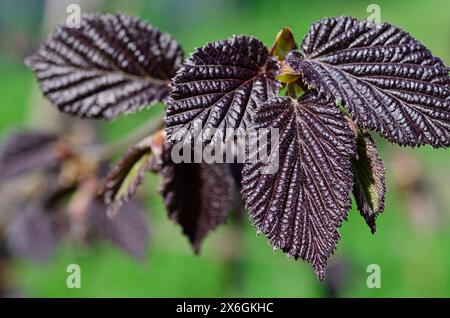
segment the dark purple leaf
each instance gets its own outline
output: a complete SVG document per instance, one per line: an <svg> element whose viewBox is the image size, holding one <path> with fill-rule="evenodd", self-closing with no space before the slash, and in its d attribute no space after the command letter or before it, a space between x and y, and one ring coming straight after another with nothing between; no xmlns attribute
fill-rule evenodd
<svg viewBox="0 0 450 318"><path fill-rule="evenodd" d="M238 163L229 163L228 166L231 175L235 183L236 188L240 190L242 187L242 172L244 165L245 164L241 163L237 162Z"/></svg>
<svg viewBox="0 0 450 318"><path fill-rule="evenodd" d="M189 239L195 252L198 253L200 248L201 243L208 233L224 222L229 212L233 181L229 175L225 164L187 163L182 163L176 164L172 162L170 154L171 152L170 148L167 144L162 155L161 174L163 178L161 186L161 192L169 217L175 222L181 225L183 232Z"/></svg>
<svg viewBox="0 0 450 318"><path fill-rule="evenodd" d="M169 35L161 32L152 26L135 18L120 14L116 15L86 14L81 18L81 28L72 28L62 23L39 50L27 59L26 63L36 74L43 92L62 112L82 117L111 119L122 113L132 113L158 101L163 101L168 95L168 85L183 59L183 52L177 42Z"/></svg>
<svg viewBox="0 0 450 318"><path fill-rule="evenodd" d="M110 242L117 247L121 249L136 259L141 260L145 258L147 251L149 236L148 226L146 217L142 212L142 207L133 200L128 201L123 205L121 213L116 214L112 217L108 217L106 211L106 207L101 199L95 199L92 203L88 211L88 227L91 238L103 239Z"/></svg>
<svg viewBox="0 0 450 318"><path fill-rule="evenodd" d="M43 207L37 200L29 203L20 211L18 211L16 216L12 221L9 227L7 236L8 244L12 252L17 255L38 262L46 261L52 254L57 244L64 234L63 215L56 213L56 211L44 211Z"/></svg>
<svg viewBox="0 0 450 318"><path fill-rule="evenodd" d="M57 166L62 158L68 153L69 149L65 149L61 143L57 143L59 138L56 134L33 131L25 131L13 134L7 139L1 151L0 158L0 175L6 177L12 177L27 173L39 171L45 169L50 169Z"/></svg>
<svg viewBox="0 0 450 318"><path fill-rule="evenodd" d="M171 84L172 88L168 105L166 117L168 140L181 140L188 131L194 136L202 132L207 140L214 134L214 139L219 137L226 139L226 129L245 129L251 125L251 116L258 106L277 94L280 85L275 79L275 74L278 69L278 63L275 58L269 56L268 50L263 43L253 37L241 36L235 36L229 39L208 44L198 50L181 66Z"/></svg>
<svg viewBox="0 0 450 318"><path fill-rule="evenodd" d="M374 130L390 141L403 145L416 146L427 144L437 147L448 147L450 143L450 79L447 66L438 58L433 56L427 48L409 34L399 28L386 23L379 25L365 20L359 21L350 17L325 18L312 25L301 46L302 52L292 52L287 58L289 66L301 74L303 80L308 86L316 88L321 93L337 101L343 101L344 106L350 113L356 124L361 128Z"/></svg>
<svg viewBox="0 0 450 318"><path fill-rule="evenodd" d="M386 188L385 181L385 168L382 160L379 158L375 142L368 133L363 133L358 136L357 141L357 156L352 161L354 180L354 195L358 209L366 221L373 234L376 230L376 226L375 222L377 215L383 212L385 199Z"/></svg>
<svg viewBox="0 0 450 318"><path fill-rule="evenodd" d="M350 158L354 154L355 148L354 134L339 109L330 103L316 97L310 93L303 96L297 101L289 97L277 97L263 105L255 117L256 128L279 128L279 145L270 144L270 164L277 155L279 159L279 169L274 173L262 173L267 164L260 160L250 163L253 158L244 166L242 184L242 194L252 220L259 231L263 232L269 239L274 248L281 248L289 257L300 258L312 264L319 279L324 278L327 259L334 250L340 237L338 230L346 216L351 205L350 193L353 185Z"/></svg>

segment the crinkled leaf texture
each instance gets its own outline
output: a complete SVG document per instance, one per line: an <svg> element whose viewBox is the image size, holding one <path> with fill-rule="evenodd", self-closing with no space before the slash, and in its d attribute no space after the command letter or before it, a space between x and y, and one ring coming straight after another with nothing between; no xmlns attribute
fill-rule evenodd
<svg viewBox="0 0 450 318"><path fill-rule="evenodd" d="M386 191L385 176L385 168L382 160L379 158L375 142L371 136L367 133L361 133L357 139L357 153L356 157L352 159L352 163L354 178L354 195L358 209L374 234L376 230L376 218L384 209L385 195Z"/></svg>
<svg viewBox="0 0 450 318"><path fill-rule="evenodd" d="M341 101L359 127L374 130L390 141L401 145L416 146L427 144L437 147L448 147L450 143L450 94L448 68L439 58L433 56L426 47L406 32L387 23L375 24L366 20L360 21L350 17L323 19L313 24L301 45L302 52L292 52L287 59L290 66L302 75L302 79L308 86L316 88L319 92L337 101Z"/></svg>
<svg viewBox="0 0 450 318"><path fill-rule="evenodd" d="M233 191L233 181L225 164L189 163L181 163L175 164L171 158L171 146L166 144L163 151L159 168L163 179L160 190L170 219L179 224L182 228L183 232L189 239L195 252L199 252L201 243L208 233L224 222L229 212L231 199Z"/></svg>
<svg viewBox="0 0 450 318"><path fill-rule="evenodd" d="M88 212L89 235L93 238L102 239L108 241L115 246L121 249L128 254L138 260L144 260L147 252L149 237L149 231L146 217L142 211L142 207L134 200L127 201L123 206L121 212L113 217L109 217L105 212L106 208L104 203L99 197L91 203Z"/></svg>
<svg viewBox="0 0 450 318"><path fill-rule="evenodd" d="M62 112L85 118L102 118L111 119L122 113L134 112L158 101L163 101L168 95L168 85L183 59L183 51L173 37L134 17L121 15L84 14L81 20L81 28L73 28L62 23L35 54L26 59L26 63L36 74L43 92Z"/></svg>
<svg viewBox="0 0 450 318"><path fill-rule="evenodd" d="M192 137L201 135L206 143L212 138L219 138L226 140L228 130L244 130L251 125L251 118L254 111L263 103L277 94L280 85L275 79L275 74L279 67L276 59L269 56L268 50L264 44L255 38L246 36L235 36L229 39L208 44L198 50L181 66L171 84L171 91L168 103L166 120L168 140L174 141L183 139L188 131Z"/></svg>
<svg viewBox="0 0 450 318"><path fill-rule="evenodd" d="M263 232L269 239L274 248L280 248L291 257L300 258L312 264L320 281L324 278L327 259L334 250L340 236L338 229L345 218L351 205L350 193L353 185L350 158L354 154L355 148L354 134L339 109L333 104L320 99L309 92L297 101L289 97L277 97L263 105L255 117L256 128L278 128L280 137L279 145L270 145L271 149L270 158L279 157L279 170L272 174L263 174L264 163L260 161L246 163L243 170L242 193L251 217L258 230Z"/></svg>
<svg viewBox="0 0 450 318"><path fill-rule="evenodd" d="M4 177L13 177L27 173L36 172L45 169L50 169L58 165L61 159L69 153L69 148L65 149L62 143L57 143L59 136L52 133L33 131L24 131L13 134L9 136L2 148L0 155L0 175Z"/></svg>

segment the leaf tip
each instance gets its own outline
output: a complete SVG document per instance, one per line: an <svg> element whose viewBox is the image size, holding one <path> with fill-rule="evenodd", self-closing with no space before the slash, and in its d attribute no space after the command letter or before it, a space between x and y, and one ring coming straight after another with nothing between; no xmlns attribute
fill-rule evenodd
<svg viewBox="0 0 450 318"><path fill-rule="evenodd" d="M326 275L325 270L325 266L323 265L315 265L314 268L317 279L321 282L323 282L325 279Z"/></svg>
<svg viewBox="0 0 450 318"><path fill-rule="evenodd" d="M196 255L194 256L199 256L200 254L201 245L199 241L197 240L193 240L195 241L191 241L191 245L194 253Z"/></svg>
<svg viewBox="0 0 450 318"><path fill-rule="evenodd" d="M286 55L293 50L297 48L292 31L289 27L283 27L279 32L276 37L275 41L273 45L269 50L269 54L277 57L280 61L285 59Z"/></svg>
<svg viewBox="0 0 450 318"><path fill-rule="evenodd" d="M374 216L366 218L366 222L370 229L371 233L371 234L375 234L377 229L376 224L376 215L374 215Z"/></svg>

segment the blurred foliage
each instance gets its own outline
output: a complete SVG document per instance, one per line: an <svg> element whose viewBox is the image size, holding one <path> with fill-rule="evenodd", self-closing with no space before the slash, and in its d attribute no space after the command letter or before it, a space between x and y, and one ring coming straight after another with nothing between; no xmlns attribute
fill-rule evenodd
<svg viewBox="0 0 450 318"><path fill-rule="evenodd" d="M450 296L450 189L448 182L450 175L450 153L448 149L433 150L429 147L407 150L382 142L378 142L382 158L386 161L388 188L385 213L378 218L378 232L373 236L354 207L341 230L342 237L337 254L332 260L331 267L345 267L345 280L334 280L320 284L309 265L287 259L281 252L273 253L264 236L256 237L254 229L245 215L241 225L231 221L212 234L206 241L201 256L194 256L186 239L179 228L168 220L158 193L158 178L149 175L146 185L148 214L152 224L152 239L146 263L137 263L118 250L102 246L89 249L81 249L69 242L59 248L56 256L50 263L38 266L18 259L9 269L9 275L22 294L29 296L98 297L116 296L127 297L164 296L311 297L332 295L330 284L340 284L336 287L338 296L361 297ZM366 19L368 1L328 1L186 0L122 1L103 1L98 11L109 12L121 12L139 16L175 36L188 53L208 42L226 38L233 34L252 34L270 46L280 28L287 26L291 28L297 41L301 40L311 22L326 16L350 15ZM39 34L43 6L42 2L32 1L34 10L30 10L28 1L7 1L0 3L0 118L0 133L3 138L12 129L25 126L30 107L41 102L30 91L36 84L32 75L22 63L23 57L31 51L42 38ZM386 1L376 1L381 8L381 18L407 30L446 62L450 63L450 2L446 0L421 1L417 0ZM100 122L98 125L102 135L109 139L116 138L163 110L163 105L158 105L150 110L120 118L112 123ZM82 271L82 288L70 290L66 286L66 266L73 263L80 264ZM373 263L381 265L381 289L367 289L366 284L366 267ZM410 171L396 171L403 157L415 162L419 173L411 177ZM415 179L406 185L400 181L410 177ZM410 202L432 202L422 207Z"/></svg>

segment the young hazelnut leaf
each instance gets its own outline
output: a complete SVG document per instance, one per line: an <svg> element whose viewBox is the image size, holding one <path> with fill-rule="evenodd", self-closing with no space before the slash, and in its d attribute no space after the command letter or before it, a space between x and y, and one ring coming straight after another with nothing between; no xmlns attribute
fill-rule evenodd
<svg viewBox="0 0 450 318"><path fill-rule="evenodd" d="M279 141L276 145L270 144L269 164L278 157L279 169L273 173L265 173L266 163L260 160L254 160L257 153L250 154L249 160L244 166L242 184L242 194L252 220L256 227L267 236L274 248L281 248L289 257L300 258L312 264L319 279L324 280L327 259L334 250L340 237L338 230L351 207L351 199L350 195L353 185L350 157L355 154L355 137L343 115L335 105L310 93L306 93L298 101L288 97L277 97L269 101L260 108L255 117L256 129L264 128L279 129Z"/></svg>
<svg viewBox="0 0 450 318"><path fill-rule="evenodd" d="M166 144L161 157L160 173L162 176L162 181L160 190L170 219L179 224L192 245L195 253L199 253L201 243L208 233L224 222L228 214L230 208L230 204L233 188L232 189L233 181L228 173L227 166L223 164L191 163L181 163L175 164L171 158L171 148L169 144Z"/></svg>
<svg viewBox="0 0 450 318"><path fill-rule="evenodd" d="M337 102L341 101L359 128L374 130L390 141L401 145L416 146L427 144L437 147L450 147L450 79L447 66L438 58L433 56L425 46L403 30L387 23L377 24L366 20L360 21L350 17L323 19L313 24L301 45L302 52L294 51L286 59L289 66L300 74L305 84Z"/></svg>
<svg viewBox="0 0 450 318"><path fill-rule="evenodd" d="M187 131L193 136L202 136L204 143L218 139L227 140L227 129L238 130L244 130L251 125L252 113L264 102L277 94L280 84L274 79L279 66L276 58L269 56L268 50L265 45L254 37L244 36L235 36L229 39L208 44L199 49L181 66L171 84L170 98L167 104L166 122L167 126L166 130L169 141L179 141L185 138Z"/></svg>
<svg viewBox="0 0 450 318"><path fill-rule="evenodd" d="M35 131L22 131L9 136L5 142L0 152L0 176L5 177L15 177L23 174L30 173L47 169L51 169L57 166L63 158L70 155L70 149L67 143L62 142L57 134Z"/></svg>
<svg viewBox="0 0 450 318"><path fill-rule="evenodd" d="M165 100L168 95L168 85L183 59L182 49L173 37L134 17L122 15L83 14L80 28L75 28L62 24L35 53L26 59L26 64L35 72L43 92L62 112L85 118L100 118L111 119L122 113L132 113L156 102Z"/></svg>
<svg viewBox="0 0 450 318"><path fill-rule="evenodd" d="M376 225L375 221L377 216L383 212L384 206L386 189L385 178L385 168L382 160L379 158L375 142L368 133L361 133L357 139L357 150L355 158L352 159L352 165L354 177L354 188L353 192L357 205L358 209L370 228L373 234L376 230Z"/></svg>
<svg viewBox="0 0 450 318"><path fill-rule="evenodd" d="M280 69L278 73L277 74L276 79L280 82L284 84L292 84L296 83L299 79L300 78L300 74L295 70L291 68L288 64L284 64Z"/></svg>
<svg viewBox="0 0 450 318"><path fill-rule="evenodd" d="M142 211L142 207L134 200L130 200L125 203L121 209L121 213L119 213L113 217L108 217L105 204L100 198L96 198L91 204L88 210L88 234L91 239L102 239L107 241L114 245L138 260L144 260L147 252L149 236L149 231L146 217Z"/></svg>
<svg viewBox="0 0 450 318"><path fill-rule="evenodd" d="M286 55L297 48L297 46L295 42L294 37L290 28L282 28L277 35L275 42L269 52L270 55L275 56L281 61L285 59Z"/></svg>
<svg viewBox="0 0 450 318"><path fill-rule="evenodd" d="M107 205L107 209L108 215L112 216L116 214L124 203L134 196L139 185L143 182L146 172L150 170L152 165L151 137L148 137L129 148L129 150L117 161L104 180L104 186L103 193L105 202Z"/></svg>

